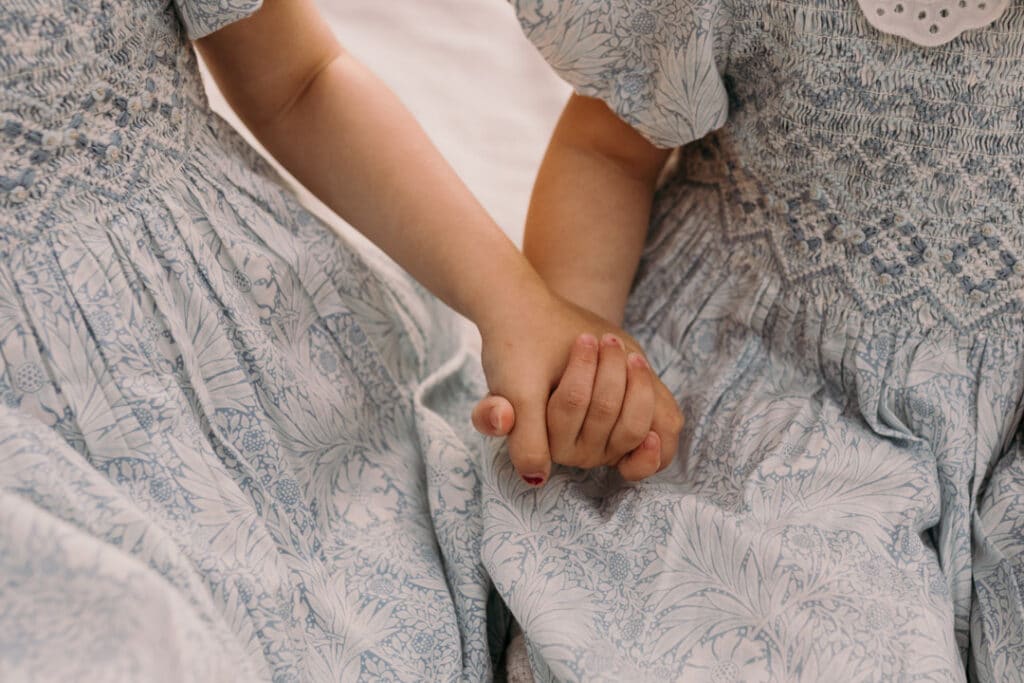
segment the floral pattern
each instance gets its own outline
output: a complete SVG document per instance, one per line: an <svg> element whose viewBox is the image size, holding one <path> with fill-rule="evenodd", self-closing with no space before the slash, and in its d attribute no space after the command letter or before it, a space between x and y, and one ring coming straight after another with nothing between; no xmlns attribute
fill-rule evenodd
<svg viewBox="0 0 1024 683"><path fill-rule="evenodd" d="M450 681L489 679L508 618L479 563L479 484L473 464L481 448L466 426L472 399L483 393L478 362L454 314L419 289L396 266L348 230L339 235L304 211L264 161L207 107L186 31L195 38L258 9L258 0L123 0L11 0L0 5L0 680L140 681Z"/></svg>
<svg viewBox="0 0 1024 683"><path fill-rule="evenodd" d="M965 33L945 47L926 48L873 29L853 0L513 0L525 33L579 93L600 98L658 146L683 146L677 167L656 197L650 234L627 310L626 321L689 418L680 447L689 460L642 484L625 484L609 473L558 472L544 491L525 492L497 451L484 475L484 564L524 631L539 680L864 681L1024 681L1024 468L1020 444L1024 389L1024 288L1019 261L1024 251L1024 219L1016 170L1024 155L1019 103L1024 102L1024 4L1015 1L991 28Z"/></svg>
<svg viewBox="0 0 1024 683"><path fill-rule="evenodd" d="M483 388L478 362L451 315L350 231L338 235L301 209L261 159L207 109L188 41L258 9L257 0L9 0L0 7L0 636L0 678L15 680L488 680L505 639L506 603L524 629L535 676L542 680L1017 680L1024 669L1024 449L1019 428L1024 371L1017 262L1022 240L1013 151L1019 150L1016 116L1024 7L1016 2L994 29L960 37L966 52L927 51L872 31L852 0L519 2L523 25L558 67L661 144L680 145L722 128L684 151L678 171L660 192L649 242L628 309L628 322L690 419L680 446L690 461L644 483L626 485L612 473L559 470L541 491L519 481L500 443L480 444L465 419Z"/></svg>

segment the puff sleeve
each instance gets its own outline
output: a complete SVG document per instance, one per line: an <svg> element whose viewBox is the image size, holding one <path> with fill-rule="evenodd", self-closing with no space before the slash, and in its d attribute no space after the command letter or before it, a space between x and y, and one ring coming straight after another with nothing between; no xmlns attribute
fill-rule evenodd
<svg viewBox="0 0 1024 683"><path fill-rule="evenodd" d="M729 102L722 76L731 30L723 0L511 0L524 32L559 75L570 83L579 94L602 99L624 120L659 147L676 147L700 138L725 124Z"/></svg>
<svg viewBox="0 0 1024 683"><path fill-rule="evenodd" d="M262 5L262 0L173 0L180 18L189 38L194 40L205 36L233 22L244 18L256 12Z"/></svg>

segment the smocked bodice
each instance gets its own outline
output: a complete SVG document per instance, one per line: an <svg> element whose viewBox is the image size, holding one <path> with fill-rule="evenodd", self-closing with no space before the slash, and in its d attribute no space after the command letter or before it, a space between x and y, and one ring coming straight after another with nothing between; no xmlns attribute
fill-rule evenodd
<svg viewBox="0 0 1024 683"><path fill-rule="evenodd" d="M207 117L205 99L192 51L186 48L184 33L173 6L164 0L136 0L130 3L112 3L102 0L7 0L0 7L0 202L2 209L0 249L13 238L25 238L43 231L68 204L81 197L94 204L122 200L177 173Z"/></svg>
<svg viewBox="0 0 1024 683"><path fill-rule="evenodd" d="M945 46L927 48L873 31L853 2L733 3L734 32L725 71L730 93L731 122L721 136L724 182L730 193L727 230L732 239L750 239L759 232L770 246L779 271L790 283L825 279L843 291L851 303L870 313L907 308L920 318L968 326L1020 309L1024 282L1024 173L1024 5L1016 4L996 26L968 33Z"/></svg>
<svg viewBox="0 0 1024 683"><path fill-rule="evenodd" d="M720 132L685 152L683 173L722 189L722 237L729 249L743 254L752 269L775 272L787 288L802 289L821 307L842 308L914 325L944 324L960 329L997 325L1021 328L1024 244L1024 2L1013 1L993 24L964 32L944 45L925 47L871 25L857 0L704 0L595 3L545 0L515 3L525 31L555 68L583 94L604 99L618 114L656 144L666 147L685 145L716 129Z"/></svg>

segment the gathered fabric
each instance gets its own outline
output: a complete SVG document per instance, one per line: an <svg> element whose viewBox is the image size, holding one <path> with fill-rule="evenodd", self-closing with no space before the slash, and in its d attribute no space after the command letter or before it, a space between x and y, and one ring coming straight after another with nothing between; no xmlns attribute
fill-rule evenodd
<svg viewBox="0 0 1024 683"><path fill-rule="evenodd" d="M847 0L634 2L577 0L513 1L526 35L579 94L600 98L655 145L682 148L677 165L656 197L647 244L626 312L626 322L688 418L678 463L643 485L624 484L611 475L562 474L541 492L522 497L497 487L484 497L484 562L524 631L533 662L542 679L766 681L1021 680L1024 661L1024 473L1020 441L1024 365L1024 221L1019 170L1024 150L1019 104L1024 100L1024 3L1011 2L992 24L931 48L875 29L858 3Z"/></svg>
<svg viewBox="0 0 1024 683"><path fill-rule="evenodd" d="M479 496L474 462L481 448L467 423L473 400L485 393L473 340L459 319L351 230L334 231L304 210L265 161L208 108L187 36L198 37L258 9L257 0L87 3L16 0L0 7L0 634L0 680L170 681L487 680L502 643L506 616L479 562Z"/></svg>

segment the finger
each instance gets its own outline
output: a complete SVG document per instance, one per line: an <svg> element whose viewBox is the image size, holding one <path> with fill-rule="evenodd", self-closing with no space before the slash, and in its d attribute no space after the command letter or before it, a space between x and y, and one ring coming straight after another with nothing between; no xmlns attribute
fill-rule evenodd
<svg viewBox="0 0 1024 683"><path fill-rule="evenodd" d="M476 430L485 436L500 437L507 436L514 426L515 420L515 412L510 402L502 396L488 395L477 403L472 412L472 422Z"/></svg>
<svg viewBox="0 0 1024 683"><path fill-rule="evenodd" d="M575 342L570 353L566 368L558 385L547 404L547 418L548 436L553 462L565 462L572 454L589 406L598 364L598 343L596 338L589 334L582 334Z"/></svg>
<svg viewBox="0 0 1024 683"><path fill-rule="evenodd" d="M627 357L627 381L625 394L618 418L612 430L608 443L607 456L610 462L616 462L639 447L650 431L654 414L655 402L654 380L648 364L642 355L637 353L630 353Z"/></svg>
<svg viewBox="0 0 1024 683"><path fill-rule="evenodd" d="M540 486L550 477L551 463L548 447L545 413L546 396L540 396L533 400L521 401L513 404L516 416L516 424L508 438L510 457L513 465L520 476L531 486Z"/></svg>
<svg viewBox="0 0 1024 683"><path fill-rule="evenodd" d="M595 467L606 463L606 453L609 437L619 415L626 388L626 354L623 343L618 337L609 334L602 338L597 372L590 403L577 444L574 465L582 467Z"/></svg>
<svg viewBox="0 0 1024 683"><path fill-rule="evenodd" d="M661 440L657 433L652 431L648 433L646 437L638 448L618 462L617 469L621 476L628 481L640 481L660 471L661 451Z"/></svg>
<svg viewBox="0 0 1024 683"><path fill-rule="evenodd" d="M664 470L673 462L679 450L680 436L685 425L685 420L673 394L659 381L655 384L656 403L652 425L652 430L658 433L661 440L661 463L659 471Z"/></svg>

